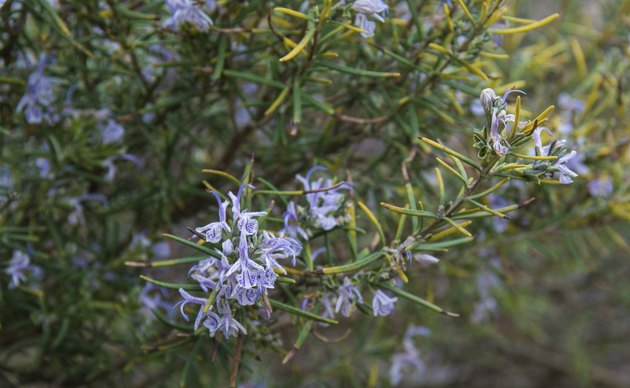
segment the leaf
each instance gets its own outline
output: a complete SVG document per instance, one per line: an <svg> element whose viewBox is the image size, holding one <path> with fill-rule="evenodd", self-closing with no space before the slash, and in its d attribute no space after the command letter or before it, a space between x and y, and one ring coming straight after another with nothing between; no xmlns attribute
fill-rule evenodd
<svg viewBox="0 0 630 388"><path fill-rule="evenodd" d="M333 62L325 61L321 60L316 63L337 71L359 76L381 78L395 78L400 77L400 73L396 72L381 72L373 71L358 69L337 64Z"/></svg>
<svg viewBox="0 0 630 388"><path fill-rule="evenodd" d="M199 291L203 289L197 284L181 283L183 284L165 282L153 279L148 277L144 275L140 275L140 278L153 284L157 285L161 287L172 289L181 289L186 290Z"/></svg>
<svg viewBox="0 0 630 388"><path fill-rule="evenodd" d="M364 258L348 264L338 266L323 268L312 271L313 274L335 274L339 273L350 272L358 270L372 263L381 258L382 254L381 252L376 252Z"/></svg>
<svg viewBox="0 0 630 388"><path fill-rule="evenodd" d="M207 254L214 257L219 259L221 258L220 254L204 246L182 238L169 234L163 234L163 236L171 239L191 248Z"/></svg>
<svg viewBox="0 0 630 388"><path fill-rule="evenodd" d="M398 296L413 302L421 306L450 317L459 317L459 314L452 313L447 311L436 305L427 301L426 300L415 295L402 290L402 289L395 287L385 283L374 284L378 287L389 291Z"/></svg>
<svg viewBox="0 0 630 388"><path fill-rule="evenodd" d="M269 299L270 303L273 308L287 312L291 314L300 316L309 319L320 322L331 324L337 324L338 321L326 318L320 316L300 309L280 302L273 299Z"/></svg>
<svg viewBox="0 0 630 388"><path fill-rule="evenodd" d="M410 250L431 251L441 250L451 248L451 247L467 243L472 241L475 239L472 237L466 237L442 242L428 243L418 242L411 246Z"/></svg>

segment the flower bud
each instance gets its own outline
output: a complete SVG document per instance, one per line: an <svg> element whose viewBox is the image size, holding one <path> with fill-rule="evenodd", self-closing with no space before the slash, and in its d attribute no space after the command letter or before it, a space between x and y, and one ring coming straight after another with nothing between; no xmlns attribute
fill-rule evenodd
<svg viewBox="0 0 630 388"><path fill-rule="evenodd" d="M481 91L480 100L482 106L486 111L490 109L491 108L494 101L497 97L496 94L493 89L489 88L487 88Z"/></svg>

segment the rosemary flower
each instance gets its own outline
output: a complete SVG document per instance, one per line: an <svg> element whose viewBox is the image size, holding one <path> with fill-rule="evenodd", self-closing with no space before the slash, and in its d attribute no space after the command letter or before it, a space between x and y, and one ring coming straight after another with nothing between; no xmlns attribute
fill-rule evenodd
<svg viewBox="0 0 630 388"><path fill-rule="evenodd" d="M374 316L385 316L392 315L394 310L394 303L399 299L396 297L390 297L381 290L377 290L374 295L372 303L373 313Z"/></svg>
<svg viewBox="0 0 630 388"><path fill-rule="evenodd" d="M357 287L353 285L348 277L345 277L343 284L339 287L338 292L339 293L335 307L335 313L339 313L341 310L341 314L346 317L349 317L352 312L352 309L355 303L361 303L363 299L361 294Z"/></svg>
<svg viewBox="0 0 630 388"><path fill-rule="evenodd" d="M191 0L166 0L165 2L172 15L168 19L163 22L162 26L168 28L175 30L178 30L182 24L189 24L193 25L201 31L207 31L213 23L211 19L201 8L197 3Z"/></svg>
<svg viewBox="0 0 630 388"><path fill-rule="evenodd" d="M55 78L44 75L44 71L48 58L47 54L41 54L38 65L35 71L31 73L28 79L25 93L19 102L16 109L19 112L23 110L26 121L30 124L39 124L44 121L51 124L58 120L59 116L55 111L53 104L55 97L53 89L58 80Z"/></svg>
<svg viewBox="0 0 630 388"><path fill-rule="evenodd" d="M9 288L14 288L27 280L27 274L31 275L33 279L37 279L41 278L42 272L41 268L37 265L31 264L29 255L21 251L14 251L8 267L7 267L4 272L12 277L9 283Z"/></svg>
<svg viewBox="0 0 630 388"><path fill-rule="evenodd" d="M357 0L352 5L352 9L357 12L355 19L355 25L365 31L360 33L365 39L374 35L376 23L368 18L372 18L382 23L386 20L383 18L387 15L388 7L382 0Z"/></svg>

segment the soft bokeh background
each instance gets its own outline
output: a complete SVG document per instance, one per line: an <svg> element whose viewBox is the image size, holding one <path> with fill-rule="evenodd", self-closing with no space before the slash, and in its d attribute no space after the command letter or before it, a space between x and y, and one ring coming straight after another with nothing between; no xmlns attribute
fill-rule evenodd
<svg viewBox="0 0 630 388"><path fill-rule="evenodd" d="M425 366L424 374L407 368L400 386L554 386L630 386L630 282L630 182L628 144L630 133L630 1L507 1L507 15L538 20L558 11L560 18L545 28L522 34L500 36L484 33L465 60L482 61L488 81L472 76L453 65L455 77L431 76L436 58L423 50L429 42L451 43L440 1L389 2L391 18L407 18L408 3L417 7L424 34L412 35L412 24L377 24L376 35L370 42L356 36L331 40L329 50L337 52L339 63L364 69L403 72L401 80L356 77L321 67L311 77L333 79L332 84L310 79L299 121L289 99L271 114L265 114L283 86L305 75L305 58L280 65L276 60L288 51L269 30L266 18L272 6L308 7L307 2L220 1L209 13L218 27L260 28L261 32L168 32L158 26L169 14L162 1L7 1L0 12L0 179L0 267L4 270L15 250L27 251L45 275L9 289L9 275L0 274L0 386L177 385L180 380L191 386L227 381L231 361L226 350L211 364L212 342L185 342L147 310L140 273L183 283L186 269L136 270L123 263L184 256L188 251L161 238L161 232L187 236L186 227L200 225L215 217L214 202L200 182L204 180L223 191L235 189L232 183L199 171L204 168L224 170L238 176L254 153L256 173L281 188L296 189L295 175L320 162L343 180L351 175L357 192L394 234L396 221L378 205L379 201L405 202L400 165L421 133L473 156L471 129L483 125L474 113L478 92L487 86L503 91L513 85L528 92L523 101L530 118L550 105L557 107L548 126L559 136L568 139L581 155L580 176L570 186L511 185L492 201L514 203L536 196L536 202L516 213L511 221L485 219L472 228L476 241L441 255L439 265L409 270L410 290L462 316L454 320L400 301L392 319L375 319L358 313L335 327L320 327L288 365L281 365L283 356L272 350L247 346L240 380L246 386L388 386L392 356L403 351L402 339L409 326L425 326L432 335L413 337ZM77 110L55 125L28 123L17 106L41 52L52 55L44 73L55 77L54 104L56 111ZM421 150L409 168L413 185L430 204L437 197L433 156ZM287 320L274 323L287 350L295 339L296 331ZM290 28L294 19L279 17L277 29L297 41L302 37L300 28ZM417 72L383 54L383 48L413 60L421 53ZM125 135L111 142L103 138L108 124L123 126ZM396 104L429 78L407 106ZM172 289L157 299L172 306L177 294ZM481 51L509 54L509 60L479 56ZM465 1L477 13L483 1ZM503 20L492 28L520 25ZM462 26L467 23L460 11L454 15Z"/></svg>

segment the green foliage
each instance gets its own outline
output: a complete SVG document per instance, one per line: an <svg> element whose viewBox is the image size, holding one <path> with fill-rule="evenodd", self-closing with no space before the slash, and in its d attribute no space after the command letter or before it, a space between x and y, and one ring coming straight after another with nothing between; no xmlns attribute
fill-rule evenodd
<svg viewBox="0 0 630 388"><path fill-rule="evenodd" d="M363 37L352 1L228 1L190 2L214 22L210 25L185 23L174 29L164 24L172 14L163 1L7 1L0 10L0 385L205 385L246 383L373 386L393 384L394 357L418 347L427 370L422 374L403 368L403 385L629 385L626 322L630 292L625 282L630 241L630 176L627 171L630 91L630 1L520 1L516 0L386 1L390 11L381 23L378 13L367 16L376 26L372 37ZM313 227L295 266L281 261L285 271L267 297L233 310L237 320L246 324L249 334L230 338L194 328L170 308L178 299L177 288L202 296L201 287L187 276L187 268L207 257L220 258L219 247L193 228L217 220L215 202L206 190L223 196L250 181L257 189L244 191L242 207L270 212L259 220L261 230L279 232L289 201L303 204L310 192L293 179L316 165L324 165L336 179L320 192L333 192L345 183L353 185L334 216L344 220L331 230ZM351 317L325 315L324 295L336 293L345 276L352 277L367 300L353 302ZM399 298L394 317L377 317L370 300L379 289ZM38 62L51 89L37 91L43 118L37 120L24 96L32 96ZM10 275L18 252L28 255L32 266L16 287ZM558 185L570 150L578 151L569 167L578 174L570 185ZM432 330L429 337L404 334L408 328L422 325ZM479 94L490 89L500 96L484 106ZM203 294L206 310L215 309L216 292ZM525 90L527 94L500 99L511 88ZM316 222L304 215L298 222L312 226ZM164 291L147 289L147 282L165 287ZM502 110L516 118L497 121ZM264 309L274 310L270 321L263 320ZM538 135L547 147L533 148ZM147 307L147 294L160 301Z"/></svg>

